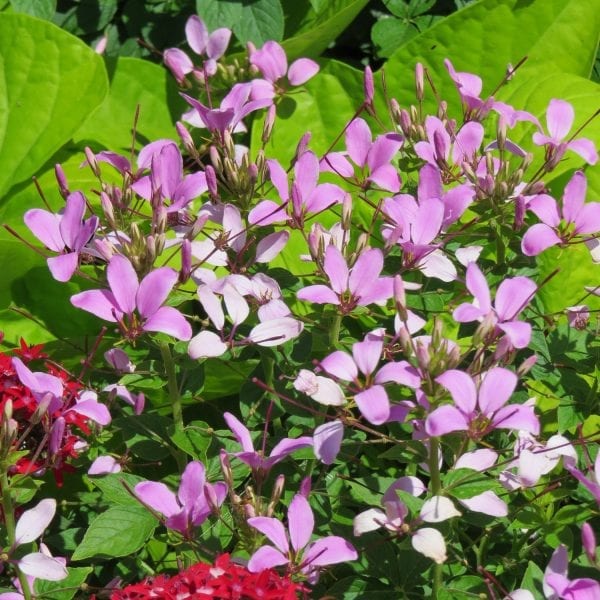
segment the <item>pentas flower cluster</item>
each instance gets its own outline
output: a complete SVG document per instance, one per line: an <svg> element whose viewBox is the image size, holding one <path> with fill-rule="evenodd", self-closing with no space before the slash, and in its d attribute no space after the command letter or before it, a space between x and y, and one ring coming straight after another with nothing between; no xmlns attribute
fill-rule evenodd
<svg viewBox="0 0 600 600"><path fill-rule="evenodd" d="M553 100L547 110L548 136L534 115L481 95L482 80L445 62L463 104L460 121L441 102L436 115L424 114L424 67L416 66L417 106L402 108L392 98L389 115L377 115L372 71L366 70L364 103L329 150L319 157L308 132L298 142L289 165L269 155L281 96L316 74L319 65L305 58L291 63L277 42L249 48L246 62L226 63L229 30L209 31L198 16L186 23L187 44L204 60L199 68L178 48L165 51L165 63L188 93L182 96L193 109L182 120L201 131L202 141L182 123L176 124L180 141L160 139L141 148L135 160L107 151L86 150L87 163L98 180L100 203L88 200L82 191L71 191L61 169L56 171L65 205L59 213L30 209L24 222L45 248L52 277L63 282L84 274L87 287L71 297L71 304L109 323L107 360L121 380L103 389L133 405L136 419L147 399L126 387L134 374L162 377L168 392L150 399L148 410L162 417L170 407L175 424L153 433L169 451L163 467L177 465L178 475L159 481L154 471L130 487L132 495L170 530L167 540L202 558L202 544L219 518L232 532L226 549L248 558L246 570L224 554L214 565L199 564L169 578L163 575L114 593L112 598L291 598L328 578L323 572L334 564L342 573L372 546L388 543L411 549L430 560L434 595L441 589L445 563L458 553L465 557L462 567L487 580L484 542L477 542L477 565L470 564L471 540L508 527L514 497L527 506L560 468L572 489L579 483L598 500L598 459L585 455L583 464L569 435L545 427L529 375L537 360L533 352L549 334L535 319L541 284L531 259L551 247L594 242L600 231L598 203L586 202L586 175L577 170L565 188L560 208L543 181L569 148L593 165L598 158L588 139L565 140L573 121L565 102ZM18 358L5 361L3 440L18 455L25 433L39 432L44 449L28 454L26 472L63 468L82 446L76 433L110 425L110 414L93 393L73 387L66 376L37 371ZM199 403L225 371L211 372L217 364L260 388L258 396L229 391L224 405ZM545 577L548 597L571 598L589 582L569 579L563 563ZM545 151L544 164L533 172L531 155L508 139L508 131L518 125ZM115 449L92 466L91 474L116 473L126 466ZM262 135L243 136L262 116ZM193 79L206 87L196 96L188 89ZM373 124L391 121L393 128L374 133ZM129 349L142 356L139 369L129 358ZM196 436L210 436L211 443L195 445ZM484 518L489 531L475 530ZM515 537L524 527L510 524ZM16 414L33 424L20 426ZM499 583L495 598L507 593Z"/></svg>

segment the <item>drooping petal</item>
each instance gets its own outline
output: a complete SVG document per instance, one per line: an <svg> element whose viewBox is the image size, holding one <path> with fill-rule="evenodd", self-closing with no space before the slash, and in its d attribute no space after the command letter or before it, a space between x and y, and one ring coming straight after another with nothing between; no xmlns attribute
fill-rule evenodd
<svg viewBox="0 0 600 600"><path fill-rule="evenodd" d="M169 48L163 52L163 59L166 65L180 84L182 83L188 73L192 72L194 67L193 63L187 54L178 48Z"/></svg>
<svg viewBox="0 0 600 600"><path fill-rule="evenodd" d="M101 475L121 472L122 468L113 456L100 456L93 461L87 472L88 475Z"/></svg>
<svg viewBox="0 0 600 600"><path fill-rule="evenodd" d="M380 384L392 382L396 383L400 385L405 385L414 389L420 388L421 382L421 376L416 368L406 361L394 362L386 363L382 368L378 370L375 376L375 383Z"/></svg>
<svg viewBox="0 0 600 600"><path fill-rule="evenodd" d="M355 516L353 520L353 532L355 536L359 536L365 533L377 530L385 525L388 520L387 516L381 509L370 509Z"/></svg>
<svg viewBox="0 0 600 600"><path fill-rule="evenodd" d="M63 563L56 558L49 556L40 552L34 552L26 555L18 561L18 565L21 572L28 576L49 581L59 581L65 579L68 575L67 570Z"/></svg>
<svg viewBox="0 0 600 600"><path fill-rule="evenodd" d="M213 332L204 330L192 338L188 346L188 353L191 358L195 360L201 358L216 357L220 356L226 352L228 348L227 344L223 342L219 336Z"/></svg>
<svg viewBox="0 0 600 600"><path fill-rule="evenodd" d="M451 500L443 496L435 496L425 501L420 511L420 518L426 522L433 523L438 523L454 517L460 516L461 514L455 507Z"/></svg>
<svg viewBox="0 0 600 600"><path fill-rule="evenodd" d="M312 446L313 442L311 438L307 436L302 436L295 439L285 438L276 444L272 450L268 459L265 460L265 468L269 468L289 455L297 450Z"/></svg>
<svg viewBox="0 0 600 600"><path fill-rule="evenodd" d="M31 209L26 212L24 216L24 221L27 226L38 239L49 249L60 253L64 249L65 244L60 233L59 227L61 216L41 209Z"/></svg>
<svg viewBox="0 0 600 600"><path fill-rule="evenodd" d="M541 221L550 227L556 228L560 223L560 217L556 201L550 196L546 194L539 194L530 200L527 205L527 209L534 213ZM568 222L573 219L565 218Z"/></svg>
<svg viewBox="0 0 600 600"><path fill-rule="evenodd" d="M429 528L421 528L411 537L411 543L414 549L425 556L431 559L438 564L442 564L447 558L445 542L443 536L437 529Z"/></svg>
<svg viewBox="0 0 600 600"><path fill-rule="evenodd" d="M561 239L551 227L543 223L537 223L528 229L523 236L521 244L521 249L524 255L529 256L537 256L548 248L561 243Z"/></svg>
<svg viewBox="0 0 600 600"><path fill-rule="evenodd" d="M130 261L122 255L114 255L110 261L107 268L107 279L117 304L122 312L129 315L133 314L136 307L136 297L139 286L138 277Z"/></svg>
<svg viewBox="0 0 600 600"><path fill-rule="evenodd" d="M467 499L458 499L459 502L473 512L477 512L496 517L505 517L508 513L508 505L493 492L488 490L477 495Z"/></svg>
<svg viewBox="0 0 600 600"><path fill-rule="evenodd" d="M495 451L488 449L480 449L462 454L456 462L455 467L457 469L463 468L472 469L478 471L484 471L492 467L495 463L499 455Z"/></svg>
<svg viewBox="0 0 600 600"><path fill-rule="evenodd" d="M517 386L518 379L515 373L503 368L492 368L484 376L479 389L478 404L483 414L490 416L506 404Z"/></svg>
<svg viewBox="0 0 600 600"><path fill-rule="evenodd" d="M596 165L598 161L598 153L595 145L592 140L585 138L579 138L568 143L567 147L578 155L591 165Z"/></svg>
<svg viewBox="0 0 600 600"><path fill-rule="evenodd" d="M134 489L136 496L143 502L156 511L167 517L174 515L180 512L181 508L176 499L176 495L164 484L159 482L146 481L137 484Z"/></svg>
<svg viewBox="0 0 600 600"><path fill-rule="evenodd" d="M105 405L100 403L95 399L89 398L91 399L84 399L80 400L67 411L68 412L72 411L85 417L103 426L109 425L112 419L109 410Z"/></svg>
<svg viewBox="0 0 600 600"><path fill-rule="evenodd" d="M358 554L352 545L344 539L338 536L330 536L316 540L307 550L303 556L303 565L312 567L319 566L325 566L358 559Z"/></svg>
<svg viewBox="0 0 600 600"><path fill-rule="evenodd" d="M47 498L40 501L34 508L24 511L16 524L15 533L15 545L19 545L29 543L41 536L52 520L56 511L56 500L52 498Z"/></svg>
<svg viewBox="0 0 600 600"><path fill-rule="evenodd" d="M269 517L255 517L247 519L247 523L259 531L269 539L282 553L287 555L289 551L289 546L288 541L283 524L278 519Z"/></svg>
<svg viewBox="0 0 600 600"><path fill-rule="evenodd" d="M531 338L532 328L530 323L518 321L509 322L498 324L497 327L504 332L509 339L512 346L518 349L525 348L529 343Z"/></svg>
<svg viewBox="0 0 600 600"><path fill-rule="evenodd" d="M139 286L136 297L136 302L137 308L142 317L147 318L152 316L161 306L167 298L177 280L178 276L177 272L173 269L168 267L161 267L150 272L143 278Z"/></svg>
<svg viewBox="0 0 600 600"><path fill-rule="evenodd" d="M534 435L538 435L540 430L540 425L539 420L534 412L533 406L526 404L513 404L502 407L493 417L492 424L495 428L511 429L516 431L521 430L526 431Z"/></svg>
<svg viewBox="0 0 600 600"><path fill-rule="evenodd" d="M315 429L313 436L313 445L315 454L322 463L327 465L332 464L339 453L344 432L344 427L342 421L335 420L319 426Z"/></svg>
<svg viewBox="0 0 600 600"><path fill-rule="evenodd" d="M223 416L229 428L230 428L239 444L240 444L245 452L254 452L254 446L248 429L231 413L225 412Z"/></svg>
<svg viewBox="0 0 600 600"><path fill-rule="evenodd" d="M321 284L307 286L298 291L297 294L298 299L311 302L318 304L332 304L339 305L340 301L338 295L330 288Z"/></svg>
<svg viewBox="0 0 600 600"><path fill-rule="evenodd" d="M546 598L555 598L552 594L553 592L552 587L549 586L547 582L548 577L555 574L567 578L568 560L567 550L566 545L560 544L553 553L544 573L543 584L543 590Z"/></svg>
<svg viewBox="0 0 600 600"><path fill-rule="evenodd" d="M290 84L294 86L302 85L318 73L320 66L314 61L307 58L301 58L294 61L290 66L287 74Z"/></svg>
<svg viewBox="0 0 600 600"><path fill-rule="evenodd" d="M254 327L247 338L256 344L267 347L275 346L286 342L299 336L303 329L303 323L291 317L283 317L263 322Z"/></svg>
<svg viewBox="0 0 600 600"><path fill-rule="evenodd" d="M583 206L577 217L575 231L576 234L594 234L600 232L600 202L595 202L586 204Z"/></svg>
<svg viewBox="0 0 600 600"><path fill-rule="evenodd" d="M290 235L289 232L284 230L284 231L275 232L266 236L257 244L256 251L256 255L255 259L257 263L268 263L276 257L283 249L287 243Z"/></svg>
<svg viewBox="0 0 600 600"><path fill-rule="evenodd" d="M72 253L63 254L53 257L47 258L47 265L54 279L60 282L66 282L70 280L78 266L79 262L79 256L77 252L70 252Z"/></svg>
<svg viewBox="0 0 600 600"><path fill-rule="evenodd" d="M248 570L253 573L258 573L266 569L270 569L277 566L281 566L289 563L289 558L271 546L261 546L251 557L247 566Z"/></svg>
<svg viewBox="0 0 600 600"><path fill-rule="evenodd" d="M70 298L71 304L76 307L91 313L106 321L115 322L124 315L113 294L110 290L88 290L75 295Z"/></svg>
<svg viewBox="0 0 600 600"><path fill-rule="evenodd" d="M379 425L387 421L390 415L390 404L388 396L383 386L375 385L356 394L354 398L359 410L366 420L375 425Z"/></svg>
<svg viewBox="0 0 600 600"><path fill-rule="evenodd" d="M461 431L468 430L470 425L470 418L455 407L448 405L444 405L439 407L429 414L426 420L425 429L428 435L438 437L456 431Z"/></svg>
<svg viewBox="0 0 600 600"><path fill-rule="evenodd" d="M314 516L308 500L300 494L296 494L293 498L289 506L288 513L288 526L291 544L293 549L298 552L306 546L310 540L314 529Z"/></svg>
<svg viewBox="0 0 600 600"><path fill-rule="evenodd" d="M191 339L192 335L192 328L182 313L174 307L166 306L162 306L149 318L144 322L143 329L150 332L162 332L183 341L187 341Z"/></svg>
<svg viewBox="0 0 600 600"><path fill-rule="evenodd" d="M453 369L444 372L436 378L436 382L444 386L450 393L457 407L466 415L472 414L475 410L476 405L477 393L474 381L466 372Z"/></svg>

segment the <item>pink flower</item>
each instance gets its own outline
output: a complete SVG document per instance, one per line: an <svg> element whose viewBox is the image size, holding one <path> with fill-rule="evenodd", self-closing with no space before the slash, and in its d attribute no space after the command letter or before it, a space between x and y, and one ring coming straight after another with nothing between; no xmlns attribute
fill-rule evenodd
<svg viewBox="0 0 600 600"><path fill-rule="evenodd" d="M536 145L546 145L547 160L551 166L556 165L568 148L583 158L588 164L593 165L598 161L598 155L594 143L586 138L580 138L576 140L564 141L572 127L574 119L574 111L572 105L564 100L551 99L547 109L546 118L549 136L538 132L534 133L533 140Z"/></svg>
<svg viewBox="0 0 600 600"><path fill-rule="evenodd" d="M315 577L321 567L357 559L358 555L353 546L346 540L338 536L329 536L310 542L314 528L314 516L307 499L299 494L292 499L288 511L288 528L289 534L287 534L282 523L277 518L263 517L255 517L248 519L248 524L258 530L270 540L275 547L268 545L262 546L249 558L248 569L252 572L257 572L277 566L286 565L293 569L297 569L309 576Z"/></svg>
<svg viewBox="0 0 600 600"><path fill-rule="evenodd" d="M568 579L568 562L567 549L565 545L561 544L554 552L548 565L544 572L543 585L544 594L547 600L594 600L600 597L600 582L590 578L582 578L571 580Z"/></svg>
<svg viewBox="0 0 600 600"><path fill-rule="evenodd" d="M600 202L585 203L585 198L587 187L587 180L583 172L577 171L566 185L563 196L562 209L562 221L559 213L557 203L551 196L544 194L534 196L527 204L527 209L534 213L542 222L534 225L525 232L521 246L523 253L528 256L536 256L546 249L555 245L567 243L577 236L595 234L600 232Z"/></svg>
<svg viewBox="0 0 600 600"><path fill-rule="evenodd" d="M455 405L442 405L428 415L425 425L426 432L432 436L441 436L454 431L466 431L470 437L477 439L498 428L529 431L535 435L539 432L539 422L530 404L513 404L505 406L517 385L517 376L511 371L501 368L493 368L484 374L478 389L470 375L458 370L448 370L436 378L436 382L445 387L450 393Z"/></svg>
<svg viewBox="0 0 600 600"><path fill-rule="evenodd" d="M139 282L137 275L130 261L122 256L116 255L110 260L107 270L107 277L110 289L92 290L82 292L73 296L70 302L75 306L91 313L106 321L118 323L123 334L130 339L134 339L144 332L162 332L181 340L189 340L192 335L191 327L182 314L175 308L162 305L177 281L178 275L174 269L163 267L153 270Z"/></svg>

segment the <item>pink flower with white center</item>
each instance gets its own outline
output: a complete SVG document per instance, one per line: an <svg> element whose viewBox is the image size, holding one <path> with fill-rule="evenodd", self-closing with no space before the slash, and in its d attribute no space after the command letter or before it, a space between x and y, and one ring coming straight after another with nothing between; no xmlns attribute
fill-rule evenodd
<svg viewBox="0 0 600 600"><path fill-rule="evenodd" d="M521 247L524 254L528 256L536 256L546 249L555 245L568 244L574 237L597 234L600 230L600 202L585 203L585 198L587 187L587 180L585 174L581 171L577 171L566 185L562 200L562 220L559 212L557 203L551 196L544 194L539 194L530 199L527 205L527 209L534 213L542 222L534 225L527 230L523 237Z"/></svg>
<svg viewBox="0 0 600 600"><path fill-rule="evenodd" d="M455 165L460 165L464 162L472 162L481 145L484 135L483 127L479 123L471 121L464 124L458 132L451 136L446 129L445 125L439 118L432 116L427 116L425 122L425 129L428 141L417 142L414 147L415 152L419 158L434 166L447 168L449 159Z"/></svg>
<svg viewBox="0 0 600 600"><path fill-rule="evenodd" d="M320 284L308 286L298 291L297 295L298 299L320 304L333 304L339 306L339 310L344 314L348 314L358 306L366 306L373 303L382 304L393 296L393 277L379 277L383 267L384 258L382 251L376 248L363 250L357 259L353 267L349 269L346 260L340 250L332 244L326 248L323 269L330 282L330 287Z"/></svg>
<svg viewBox="0 0 600 600"><path fill-rule="evenodd" d="M347 127L345 137L347 152L332 152L326 155L320 162L322 170L336 173L344 177L356 179L360 185L366 188L372 183L389 192L398 193L401 184L397 169L390 163L402 145L403 139L397 134L390 133L378 136L373 142L371 131L365 120L356 117ZM360 174L356 177L354 166L347 160L346 155L362 170Z"/></svg>
<svg viewBox="0 0 600 600"><path fill-rule="evenodd" d="M320 66L312 60L305 58L296 59L289 67L285 51L281 45L274 41L267 41L260 50L252 49L249 56L249 63L254 66L262 73L264 80L253 80L253 98L273 98L280 90L280 81L287 75L288 82L293 86L300 86L317 74Z"/></svg>
<svg viewBox="0 0 600 600"><path fill-rule="evenodd" d="M442 535L437 529L426 527L420 527L422 522L437 523L462 515L448 498L441 496L435 496L425 501L420 510L418 517L408 521L409 509L398 497L395 490L400 490L417 497L427 490L418 478L406 476L399 479L387 490L382 499L383 511L379 509L370 509L361 513L354 518L354 535L359 536L365 533L376 530L382 527L400 536L405 535L411 535L411 544L415 550L439 564L443 563L447 558L445 541Z"/></svg>
<svg viewBox="0 0 600 600"><path fill-rule="evenodd" d="M286 438L277 443L270 453L268 457L264 455L264 451L255 451L249 430L232 414L226 411L224 418L239 444L242 446L242 452L236 452L232 454L249 466L255 471L260 471L267 472L276 464L284 459L290 454L300 449L312 446L312 440L309 436L304 436L294 439Z"/></svg>
<svg viewBox="0 0 600 600"><path fill-rule="evenodd" d="M56 511L56 500L48 498L40 501L36 506L31 509L24 511L16 523L14 545L3 551L10 556L16 548L22 545L31 543L41 536L52 520ZM66 578L68 574L63 559L53 557L47 552L40 551L27 554L18 559L9 560L14 563L21 572L30 577L52 581L58 581Z"/></svg>
<svg viewBox="0 0 600 600"><path fill-rule="evenodd" d="M377 425L384 423L390 418L391 410L390 402L384 384L389 383L394 383L416 387L420 384L420 379L415 376L412 368L406 361L398 362L390 362L378 369L378 365L383 351L383 338L377 335L367 334L362 342L355 343L352 347L352 356L343 351L335 351L320 362L320 368L328 374L339 380L351 383L350 390L354 395L354 399L361 413L368 422Z"/></svg>
<svg viewBox="0 0 600 600"><path fill-rule="evenodd" d="M546 112L546 119L549 136L539 132L534 133L533 140L536 145L546 146L546 159L550 166L555 166L569 148L591 165L597 164L598 158L598 153L592 140L585 138L564 141L572 127L574 119L574 111L572 105L564 100L551 99Z"/></svg>
<svg viewBox="0 0 600 600"><path fill-rule="evenodd" d="M137 275L130 261L122 256L116 255L110 260L107 270L107 277L110 289L92 290L82 292L71 297L71 303L75 306L91 313L106 321L118 323L122 334L129 339L134 339L145 332L162 332L181 340L190 340L193 330L180 311L170 306L162 306L178 279L177 271L168 267L163 267L153 270L139 282Z"/></svg>
<svg viewBox="0 0 600 600"><path fill-rule="evenodd" d="M466 274L466 287L474 297L473 303L463 303L456 308L453 313L453 319L459 323L484 320L492 329L492 335L497 336L499 332L503 332L508 338L512 347L520 349L526 347L530 341L531 333L531 324L517 320L518 316L530 301L536 291L537 287L535 283L526 277L520 276L504 280L498 287L493 307L491 302L490 291L484 275L475 262L470 262L467 267Z"/></svg>
<svg viewBox="0 0 600 600"><path fill-rule="evenodd" d="M83 219L86 209L86 200L81 192L74 192L67 197L66 205L62 213L57 214L41 209L32 209L27 211L24 216L25 223L35 236L49 249L60 254L46 259L49 269L54 279L61 282L69 281L78 267L81 254L86 253L86 247L92 238L99 225L99 217L93 216L87 219Z"/></svg>
<svg viewBox="0 0 600 600"><path fill-rule="evenodd" d="M314 581L321 567L357 559L358 555L353 546L346 540L338 536L329 536L310 542L315 525L314 516L307 499L298 493L291 501L288 511L288 535L283 525L278 519L269 517L255 517L247 519L248 524L267 537L274 546L266 545L258 549L249 559L248 570L255 573L278 566L287 565L289 570L302 572Z"/></svg>
<svg viewBox="0 0 600 600"><path fill-rule="evenodd" d="M425 430L431 436L438 437L456 431L465 431L472 439L479 439L495 429L510 429L527 431L535 435L539 433L539 421L533 411L533 406L529 404L514 404L506 405L518 382L518 378L513 372L503 368L493 368L484 374L478 387L468 373L457 370L448 370L437 377L435 381L446 388L454 401L454 405L443 405L437 408L426 417Z"/></svg>
<svg viewBox="0 0 600 600"><path fill-rule="evenodd" d="M346 193L343 189L336 185L329 183L318 184L320 170L318 157L312 151L303 151L294 167L294 178L290 186L288 179L288 174L276 160L267 160L270 178L282 201L281 205L271 200L264 200L258 203L249 213L248 220L250 224L263 226L288 220L299 226L303 225L306 214L319 213L334 205L342 203Z"/></svg>
<svg viewBox="0 0 600 600"><path fill-rule="evenodd" d="M565 545L560 544L554 552L548 565L545 570L543 580L543 592L547 600L595 600L600 598L600 582L595 579L587 578L582 578L571 580L568 579L568 560L567 549Z"/></svg>
<svg viewBox="0 0 600 600"><path fill-rule="evenodd" d="M147 481L139 483L134 488L135 495L146 505L164 516L166 526L187 536L192 536L194 529L202 524L208 517L214 508L222 504L227 494L227 485L223 482L211 484L206 481L204 465L198 461L192 461L186 467L182 475L177 494L173 493L165 484L159 482Z"/></svg>

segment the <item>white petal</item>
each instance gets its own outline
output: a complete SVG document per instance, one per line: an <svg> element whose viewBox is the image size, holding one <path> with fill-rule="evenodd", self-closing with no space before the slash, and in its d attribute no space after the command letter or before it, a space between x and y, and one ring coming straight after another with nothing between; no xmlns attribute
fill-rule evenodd
<svg viewBox="0 0 600 600"><path fill-rule="evenodd" d="M19 545L31 542L39 537L44 531L52 520L56 510L56 499L48 498L39 502L37 506L24 512L19 519L16 526L15 535L15 544Z"/></svg>
<svg viewBox="0 0 600 600"><path fill-rule="evenodd" d="M445 542L443 537L438 530L431 528L421 528L413 536L411 540L412 545L415 550L439 564L443 563L447 558Z"/></svg>
<svg viewBox="0 0 600 600"><path fill-rule="evenodd" d="M365 533L379 529L387 523L388 519L384 512L378 509L370 509L363 512L356 516L353 521L354 535L359 536Z"/></svg>
<svg viewBox="0 0 600 600"><path fill-rule="evenodd" d="M453 517L460 516L461 514L454 506L451 500L442 496L434 496L434 497L426 501L423 505L420 512L420 516L424 521L432 523L441 522Z"/></svg>
<svg viewBox="0 0 600 600"><path fill-rule="evenodd" d="M19 569L24 573L37 579L42 579L52 581L58 581L66 578L68 575L67 569L58 559L47 556L40 552L26 555L18 561Z"/></svg>

